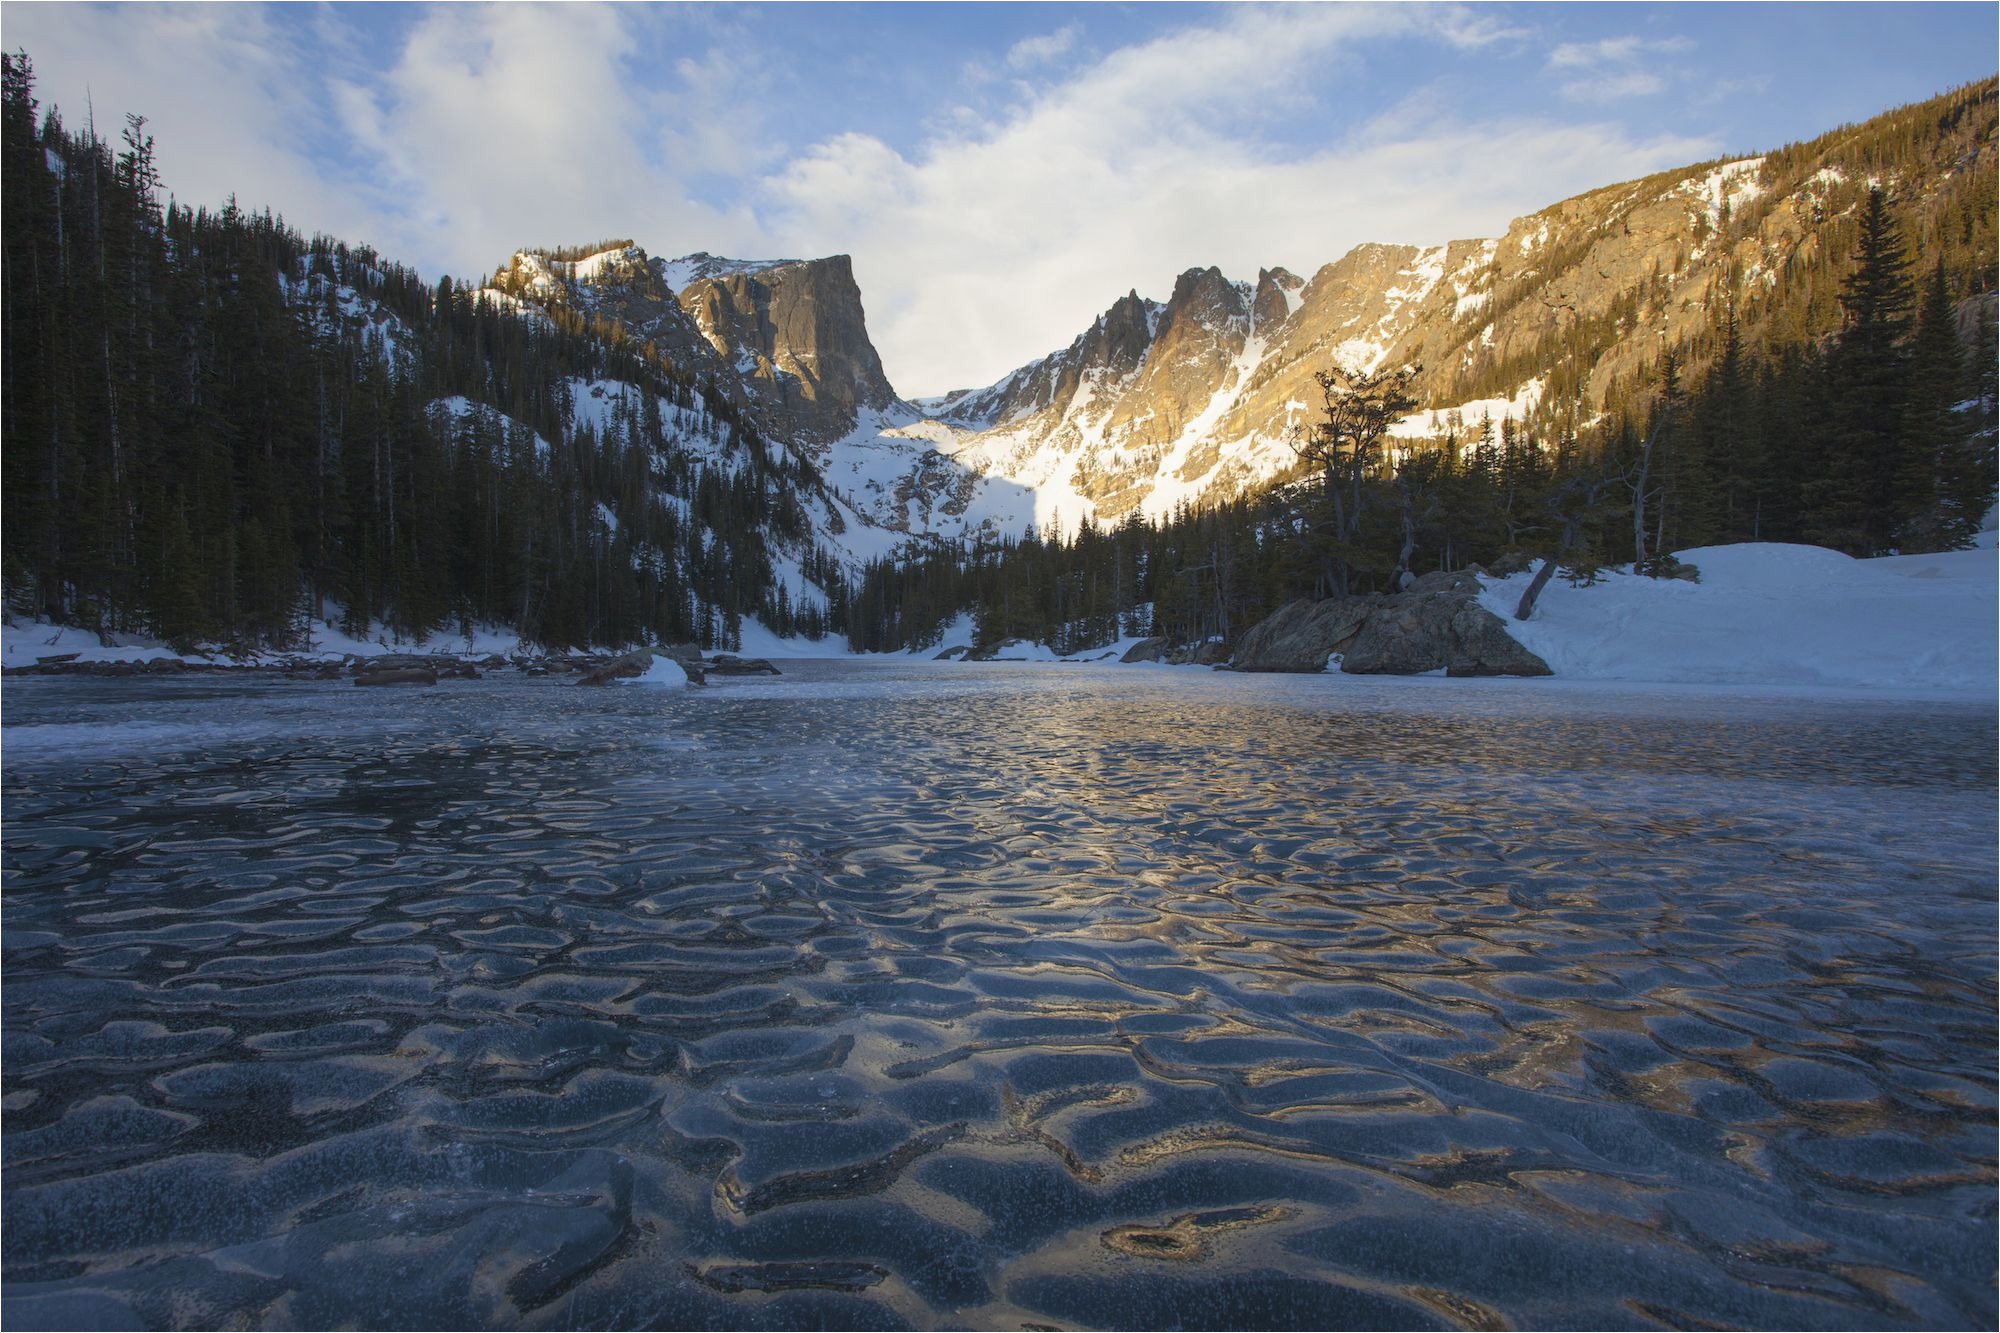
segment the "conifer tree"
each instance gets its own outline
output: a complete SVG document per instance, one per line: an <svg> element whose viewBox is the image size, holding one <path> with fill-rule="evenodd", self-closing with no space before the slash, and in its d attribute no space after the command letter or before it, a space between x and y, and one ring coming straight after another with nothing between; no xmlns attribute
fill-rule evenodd
<svg viewBox="0 0 2000 1333"><path fill-rule="evenodd" d="M1829 415L1821 474L1806 486L1808 539L1859 555L1879 554L1891 548L1900 524L1910 516L1901 483L1910 473L1903 463L1900 421L1907 389L1908 361L1901 343L1912 301L1905 244L1881 189L1872 188L1861 216L1854 268L1842 286L1840 300L1846 323L1827 361Z"/></svg>
<svg viewBox="0 0 2000 1333"><path fill-rule="evenodd" d="M1973 437L1970 404L1962 399L1966 381L1965 359L1957 333L1957 321L1940 255L1928 281L1909 349L1909 370L1897 444L1899 460L1895 499L1899 521L1897 547L1905 552L1948 550L1968 546L1985 509L1993 485Z"/></svg>

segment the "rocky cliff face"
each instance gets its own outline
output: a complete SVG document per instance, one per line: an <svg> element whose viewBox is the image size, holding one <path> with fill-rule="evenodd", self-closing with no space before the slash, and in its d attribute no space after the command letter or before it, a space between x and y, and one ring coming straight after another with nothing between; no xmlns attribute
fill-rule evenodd
<svg viewBox="0 0 2000 1333"><path fill-rule="evenodd" d="M634 337L655 342L669 359L716 378L748 407L768 435L815 451L854 432L864 414L901 408L868 335L861 298L848 255L801 261L743 262L700 253L675 260L654 259L637 246L624 246L568 262L535 252L517 252L496 278L492 290L503 299L615 321Z"/></svg>
<svg viewBox="0 0 2000 1333"><path fill-rule="evenodd" d="M861 297L848 255L735 268L696 277L679 291L678 302L717 356L734 365L763 411L768 430L782 437L821 447L852 433L863 412L887 410L899 404L867 332Z"/></svg>

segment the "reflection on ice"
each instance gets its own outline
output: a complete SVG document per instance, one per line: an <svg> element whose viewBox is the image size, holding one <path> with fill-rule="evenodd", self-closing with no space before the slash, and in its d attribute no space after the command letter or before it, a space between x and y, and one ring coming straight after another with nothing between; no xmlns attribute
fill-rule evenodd
<svg viewBox="0 0 2000 1333"><path fill-rule="evenodd" d="M1952 1326L1993 1323L1994 716L1992 709L1434 682L1271 679L1065 667L785 663L786 675L690 691L588 691L496 679L365 701L334 683L46 680L10 683L5 725L4 1292L10 1325L1020 1326Z"/></svg>

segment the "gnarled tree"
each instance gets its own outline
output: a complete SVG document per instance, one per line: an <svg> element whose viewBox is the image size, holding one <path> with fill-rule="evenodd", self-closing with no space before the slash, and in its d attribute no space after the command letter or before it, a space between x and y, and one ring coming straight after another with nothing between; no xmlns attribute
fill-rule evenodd
<svg viewBox="0 0 2000 1333"><path fill-rule="evenodd" d="M1312 516L1314 544L1321 564L1320 595L1349 595L1351 590L1369 484L1380 471L1384 445L1390 427L1418 406L1410 390L1422 367L1411 363L1398 369L1363 372L1337 368L1316 374L1324 398L1324 418L1309 432L1296 432L1291 443L1298 456L1321 473L1320 512Z"/></svg>

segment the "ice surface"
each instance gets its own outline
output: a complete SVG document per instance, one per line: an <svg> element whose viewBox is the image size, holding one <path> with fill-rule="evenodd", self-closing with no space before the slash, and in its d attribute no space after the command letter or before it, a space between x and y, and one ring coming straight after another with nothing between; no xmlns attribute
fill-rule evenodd
<svg viewBox="0 0 2000 1333"><path fill-rule="evenodd" d="M783 678L719 679L706 690L596 690L502 675L405 693L266 679L23 679L7 685L4 969L4 1316L9 1326L555 1327L1472 1326L1992 1327L1995 709L1981 702L1756 697L1655 685L1309 677L904 661L787 662ZM48 728L140 736L133 747L17 744Z"/></svg>

